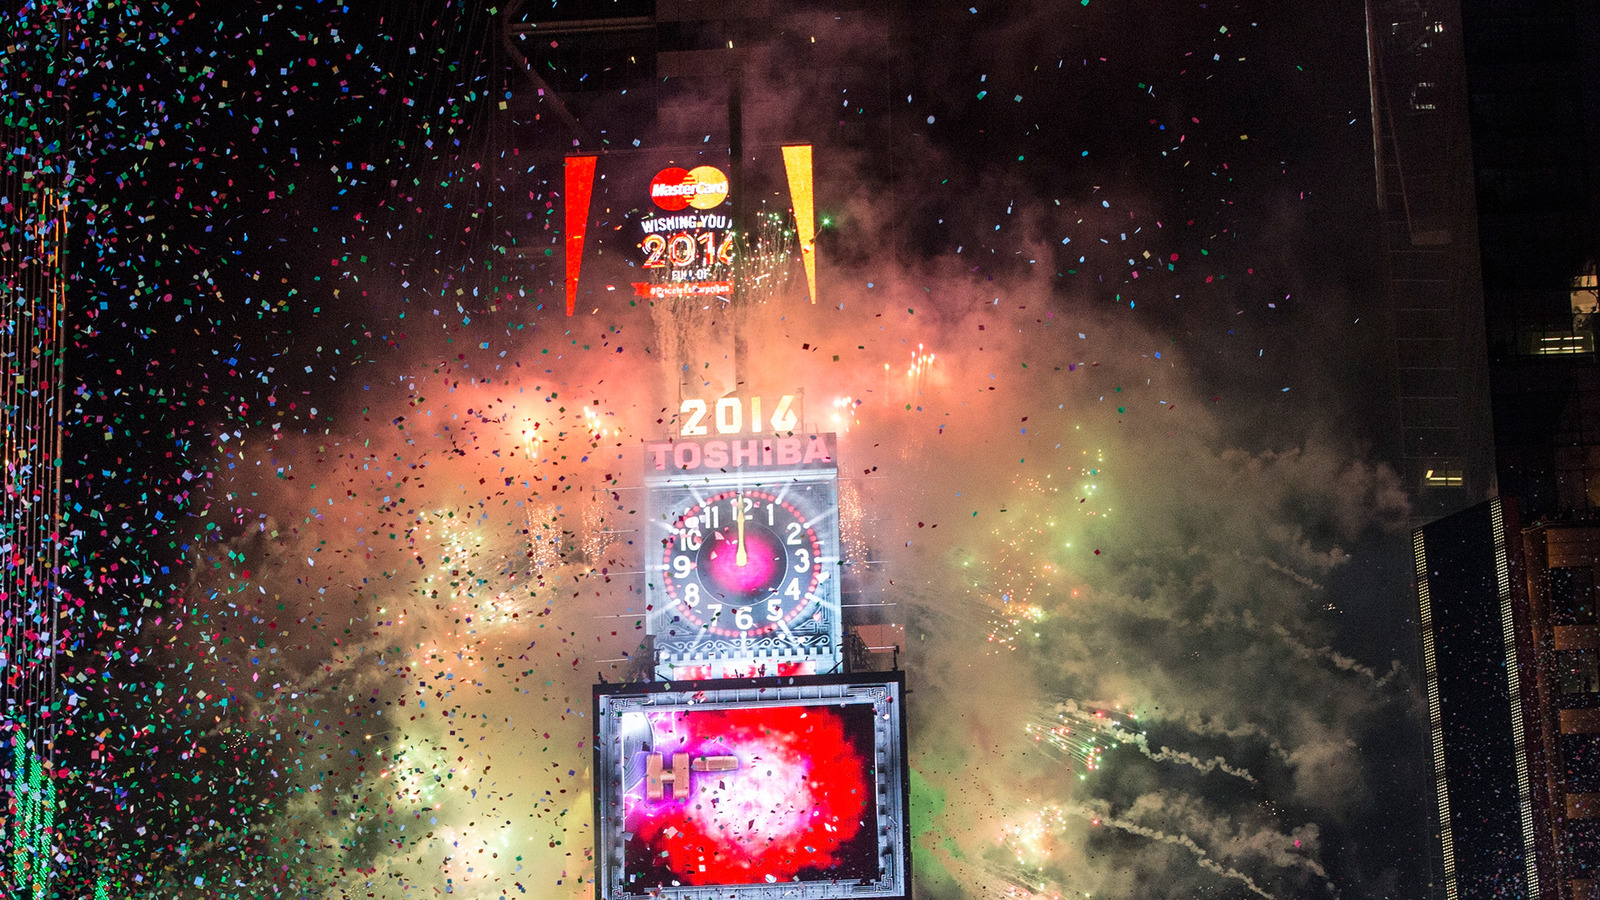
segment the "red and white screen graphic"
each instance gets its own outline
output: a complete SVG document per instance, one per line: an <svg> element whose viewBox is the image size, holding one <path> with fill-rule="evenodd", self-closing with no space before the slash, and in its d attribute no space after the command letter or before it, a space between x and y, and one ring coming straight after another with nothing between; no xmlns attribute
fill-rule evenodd
<svg viewBox="0 0 1600 900"><path fill-rule="evenodd" d="M878 874L873 770L873 709L867 704L839 706L808 705L628 713L648 718L649 743L635 750L627 768L636 780L626 786L624 795L627 854L637 885L726 885L871 878Z"/></svg>

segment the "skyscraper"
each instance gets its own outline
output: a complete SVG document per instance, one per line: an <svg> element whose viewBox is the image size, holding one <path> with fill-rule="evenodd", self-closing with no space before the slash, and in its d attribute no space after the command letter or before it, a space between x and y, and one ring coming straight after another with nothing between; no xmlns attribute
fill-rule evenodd
<svg viewBox="0 0 1600 900"><path fill-rule="evenodd" d="M1442 897L1600 897L1600 757L1592 748L1600 726L1594 574L1600 555L1600 372L1595 357L1596 263L1600 232L1600 9L1572 0L1503 4L1474 0L1431 3L1370 0L1368 13L1380 203L1388 225L1387 278L1396 329L1403 455L1423 520L1453 513L1413 532L1432 756L1438 788L1437 888Z"/></svg>

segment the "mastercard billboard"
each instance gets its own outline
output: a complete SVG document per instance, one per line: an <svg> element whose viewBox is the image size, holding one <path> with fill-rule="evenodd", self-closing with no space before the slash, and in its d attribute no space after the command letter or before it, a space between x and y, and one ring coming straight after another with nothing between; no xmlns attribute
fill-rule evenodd
<svg viewBox="0 0 1600 900"><path fill-rule="evenodd" d="M691 207L697 210L710 210L719 207L728 199L729 183L726 174L714 166L702 165L689 170L674 166L665 167L653 177L650 183L650 197L656 206L666 211L677 212Z"/></svg>
<svg viewBox="0 0 1600 900"><path fill-rule="evenodd" d="M740 229L727 151L704 150L672 156L627 153L567 157L564 168L566 303L568 315L574 314L581 298L598 302L601 294L619 291L651 301L733 299L741 286L735 283ZM762 198L761 209L748 211L771 223L775 207L798 262L804 269L808 294L815 303L814 225L810 145L795 145L753 155L744 170L748 193ZM762 271L770 273L774 260L765 259Z"/></svg>
<svg viewBox="0 0 1600 900"><path fill-rule="evenodd" d="M821 900L836 898L908 898L910 873L903 673L854 676L824 675L685 682L654 682L595 686L595 806L597 874L596 895L599 900L645 900L662 897Z"/></svg>

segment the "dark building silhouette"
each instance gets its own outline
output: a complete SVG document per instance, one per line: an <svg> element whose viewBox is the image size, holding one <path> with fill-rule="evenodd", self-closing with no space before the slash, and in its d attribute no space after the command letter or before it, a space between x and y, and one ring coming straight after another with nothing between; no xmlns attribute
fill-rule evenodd
<svg viewBox="0 0 1600 900"><path fill-rule="evenodd" d="M1367 3L1379 203L1385 220L1385 274L1396 337L1401 456L1423 526L1413 533L1439 831L1434 851L1437 897L1600 898L1600 634L1595 623L1595 571L1600 562L1600 377L1595 348L1600 201L1600 7L1579 0L1497 3L1490 0L1371 0Z"/></svg>
<svg viewBox="0 0 1600 900"><path fill-rule="evenodd" d="M1420 528L1413 534L1423 649L1424 687L1439 817L1439 893L1448 898L1542 896L1539 885L1550 883L1547 782L1536 775L1546 767L1537 710L1538 655L1533 645L1521 534L1514 504L1493 499Z"/></svg>

